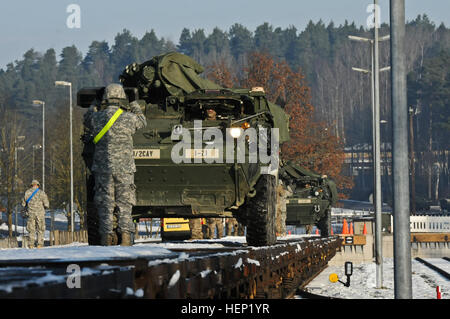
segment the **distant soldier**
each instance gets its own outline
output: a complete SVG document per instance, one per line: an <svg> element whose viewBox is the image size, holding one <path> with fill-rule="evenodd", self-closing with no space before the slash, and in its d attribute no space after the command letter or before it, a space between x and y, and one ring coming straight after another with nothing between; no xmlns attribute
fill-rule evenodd
<svg viewBox="0 0 450 319"><path fill-rule="evenodd" d="M228 236L235 236L237 228L237 220L234 218L226 218L225 221L225 235Z"/></svg>
<svg viewBox="0 0 450 319"><path fill-rule="evenodd" d="M280 179L278 187L277 188L277 200L276 223L276 232L281 236L285 236L286 234L286 226L287 204L287 197L291 194L288 190L284 188L282 183Z"/></svg>
<svg viewBox="0 0 450 319"><path fill-rule="evenodd" d="M40 184L37 180L33 180L30 185L31 187L26 191L22 201L22 206L25 207L24 214L27 219L27 224L26 228L29 234L27 246L30 248L34 248L35 246L36 232L37 234L37 248L40 248L44 246L45 220L45 208L49 209L49 203L48 198L45 192L39 188Z"/></svg>
<svg viewBox="0 0 450 319"><path fill-rule="evenodd" d="M216 120L216 116L217 114L215 110L212 108L210 107L206 109L206 119L204 120Z"/></svg>
<svg viewBox="0 0 450 319"><path fill-rule="evenodd" d="M244 234L244 226L238 222L236 218L226 218L225 222L226 224L226 236L243 236Z"/></svg>
<svg viewBox="0 0 450 319"><path fill-rule="evenodd" d="M95 175L95 190L94 201L99 215L99 230L101 238L101 245L107 246L112 245L114 240L113 227L113 215L115 207L118 221L118 230L121 235L121 245L131 246L131 234L134 230L131 215L132 207L136 202L134 181L135 165L133 153L133 141L132 137L136 131L146 126L146 120L138 103L134 102L129 103L122 85L118 84L110 84L105 89L103 98L104 108L98 111L95 106L91 106L85 117L85 123L93 130L95 149L91 172Z"/></svg>
<svg viewBox="0 0 450 319"><path fill-rule="evenodd" d="M224 237L223 236L223 222L222 218L208 218L206 219L207 227L207 231L206 238L210 239L214 239L215 234L216 226L217 228L218 234L218 238ZM216 120L216 115L217 115L216 111L212 108L207 106L206 111L206 116L205 120Z"/></svg>
<svg viewBox="0 0 450 319"><path fill-rule="evenodd" d="M191 231L191 239L203 239L203 235L202 228L201 218L192 218L190 219L189 220L189 227Z"/></svg>
<svg viewBox="0 0 450 319"><path fill-rule="evenodd" d="M224 225L223 224L223 219L221 218L207 218L206 220L208 229L207 236L208 239L213 239L215 235L216 228L217 226L217 238L222 238L223 236Z"/></svg>

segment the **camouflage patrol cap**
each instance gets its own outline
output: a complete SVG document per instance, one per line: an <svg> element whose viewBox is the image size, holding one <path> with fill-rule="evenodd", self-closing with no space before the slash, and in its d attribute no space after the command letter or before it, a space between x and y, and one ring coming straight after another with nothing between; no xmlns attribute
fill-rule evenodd
<svg viewBox="0 0 450 319"><path fill-rule="evenodd" d="M36 185L38 185L39 187L40 183L36 180L32 180L31 185L30 183L31 186Z"/></svg>
<svg viewBox="0 0 450 319"><path fill-rule="evenodd" d="M126 95L122 85L120 84L112 83L114 84L109 84L105 89L103 98L106 99L126 99Z"/></svg>

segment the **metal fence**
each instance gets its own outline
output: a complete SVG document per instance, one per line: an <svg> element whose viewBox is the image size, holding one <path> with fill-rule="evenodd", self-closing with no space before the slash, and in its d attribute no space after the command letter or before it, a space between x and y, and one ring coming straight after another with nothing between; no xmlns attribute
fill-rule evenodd
<svg viewBox="0 0 450 319"><path fill-rule="evenodd" d="M426 233L435 233L450 232L450 216L416 216L410 216L410 226L411 232Z"/></svg>

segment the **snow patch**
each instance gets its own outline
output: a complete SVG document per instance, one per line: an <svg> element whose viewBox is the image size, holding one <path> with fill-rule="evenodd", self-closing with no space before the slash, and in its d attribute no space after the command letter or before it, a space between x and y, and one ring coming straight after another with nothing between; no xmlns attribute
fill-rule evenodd
<svg viewBox="0 0 450 319"><path fill-rule="evenodd" d="M260 266L260 265L259 261L253 259L247 258L247 262L253 264L258 265L256 266Z"/></svg>
<svg viewBox="0 0 450 319"><path fill-rule="evenodd" d="M169 282L168 287L170 288L174 286L178 281L180 277L180 272L178 269L172 276Z"/></svg>
<svg viewBox="0 0 450 319"><path fill-rule="evenodd" d="M188 254L184 252L183 252L179 255L178 259L181 261L185 260L189 258L189 254Z"/></svg>
<svg viewBox="0 0 450 319"><path fill-rule="evenodd" d="M144 296L144 292L143 289L139 289L135 292L135 296L139 298L142 298Z"/></svg>
<svg viewBox="0 0 450 319"><path fill-rule="evenodd" d="M240 268L241 267L243 262L242 259L243 258L239 258L238 262L237 262L234 267L236 270L236 268Z"/></svg>
<svg viewBox="0 0 450 319"><path fill-rule="evenodd" d="M142 298L144 295L144 293L143 289L139 289L135 291L131 288L130 287L126 287L126 296L134 296L140 298Z"/></svg>
<svg viewBox="0 0 450 319"><path fill-rule="evenodd" d="M201 277L204 278L210 273L211 273L211 270L207 269L205 270L200 272Z"/></svg>

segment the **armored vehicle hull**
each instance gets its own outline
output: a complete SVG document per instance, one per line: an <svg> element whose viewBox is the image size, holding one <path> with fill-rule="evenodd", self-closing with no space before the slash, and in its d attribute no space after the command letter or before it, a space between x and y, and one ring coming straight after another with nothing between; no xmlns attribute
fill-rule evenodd
<svg viewBox="0 0 450 319"><path fill-rule="evenodd" d="M322 236L331 236L331 207L337 202L337 191L335 183L326 176L316 174L304 168L298 166L288 162L280 171L280 175L284 182L293 190L292 195L288 197L286 206L287 210L286 224L292 225L303 226L316 225L320 231Z"/></svg>

